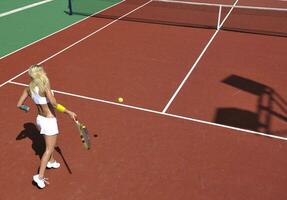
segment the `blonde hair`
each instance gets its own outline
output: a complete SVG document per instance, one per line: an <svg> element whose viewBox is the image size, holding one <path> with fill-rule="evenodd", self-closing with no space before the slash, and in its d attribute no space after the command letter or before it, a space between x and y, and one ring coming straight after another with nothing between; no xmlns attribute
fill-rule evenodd
<svg viewBox="0 0 287 200"><path fill-rule="evenodd" d="M45 94L46 89L50 87L49 79L48 78L45 71L44 70L42 66L38 65L33 65L29 68L28 72L29 76L33 79L32 80L29 85L29 88L31 92L36 92L36 89L34 88L38 87L39 88L39 92L43 94L44 92Z"/></svg>

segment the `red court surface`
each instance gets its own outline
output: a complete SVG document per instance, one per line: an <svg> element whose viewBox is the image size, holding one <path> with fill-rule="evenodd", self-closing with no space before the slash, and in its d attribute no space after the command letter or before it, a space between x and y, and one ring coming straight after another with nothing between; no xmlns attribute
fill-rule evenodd
<svg viewBox="0 0 287 200"><path fill-rule="evenodd" d="M238 5L249 6L263 7L276 8L286 8L287 6L287 1L281 0L266 0L254 1L244 0L240 0L238 4Z"/></svg>
<svg viewBox="0 0 287 200"><path fill-rule="evenodd" d="M92 138L92 147L91 151L85 151L80 144L79 138L70 121L62 116L59 118L61 133L58 144L70 170L71 175L57 152L55 157L63 164L59 170L48 170L47 175L51 183L45 190L39 190L31 185L31 174L35 173L39 158L35 153L40 140L32 134L37 134L29 124L24 129L22 124L33 123L35 116L19 112L15 107L15 101L22 90L21 86L7 85L1 89L0 94L7 97L1 102L4 109L0 112L5 115L5 124L1 121L2 132L1 136L2 146L0 173L1 177L0 185L3 191L0 198L7 199L93 199L192 199L274 199L285 199L287 196L285 192L286 178L285 173L287 162L284 157L287 146L285 141L276 140L248 134L240 134L235 131L224 128L216 127L146 112L90 101L86 101L78 98L56 95L59 101L66 102L67 106L73 107L88 124L92 134L98 136Z"/></svg>
<svg viewBox="0 0 287 200"><path fill-rule="evenodd" d="M92 97L114 101L120 96L124 97L127 104L153 109L161 111L169 98L198 56L215 30L188 29L180 27L161 26L152 24L143 24L123 21L119 22L89 38L68 51L45 63L48 73L53 75L51 79L54 88L61 91L66 91ZM21 77L15 80L21 82L26 82L26 77ZM80 80L77 82L72 74L78 74ZM63 74L67 75L63 83Z"/></svg>
<svg viewBox="0 0 287 200"><path fill-rule="evenodd" d="M218 4L233 5L235 1L236 0L198 0L194 1L189 1L192 2L207 3Z"/></svg>
<svg viewBox="0 0 287 200"><path fill-rule="evenodd" d="M0 60L0 77L1 115L3 119L0 123L2 134L0 134L1 148L0 182L1 194L0 199L59 199L92 200L98 199L113 200L175 200L221 200L225 199L280 200L287 199L285 190L287 183L286 169L287 162L284 158L287 151L286 135L287 131L285 82L286 78L286 38L280 37L203 29L94 17L86 20ZM26 103L32 107L30 113L24 113L16 108L16 103L24 87L16 84L27 84L29 80L27 74L20 75L28 66L39 62L43 64L51 81L57 101L72 109L88 127L91 138L92 148L88 151L83 148L77 131L72 121L62 114L58 114L60 133L55 157L61 164L61 168L56 170L47 170L46 174L51 184L41 191L32 184L32 176L37 173L40 157L44 150L44 143L35 126L36 111L30 100ZM123 3L107 11L122 16L130 12L134 16L143 12L151 13L154 9L148 6L139 8L140 3ZM116 103L116 98L121 96L125 99L122 104ZM80 40L92 33L91 37ZM59 91L68 93L59 95ZM191 74L186 76L191 69Z"/></svg>
<svg viewBox="0 0 287 200"><path fill-rule="evenodd" d="M191 116L200 119L217 122L254 130L278 134L283 134L282 131L286 132L287 128L286 107L286 101L287 97L285 85L286 79L286 49L287 41L285 38L226 32L222 31L213 42L202 60L197 66L168 111L169 112L186 116ZM244 121L246 117L250 120L246 124ZM270 117L269 121L265 120Z"/></svg>

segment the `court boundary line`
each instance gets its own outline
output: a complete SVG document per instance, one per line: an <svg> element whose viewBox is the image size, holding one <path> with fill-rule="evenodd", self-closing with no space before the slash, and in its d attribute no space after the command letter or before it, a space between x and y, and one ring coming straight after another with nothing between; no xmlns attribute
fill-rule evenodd
<svg viewBox="0 0 287 200"><path fill-rule="evenodd" d="M71 27L88 19L94 15L98 14L109 9L118 5L126 1L127 0L123 0L119 2L108 7L104 9L94 13L91 15L84 18L69 25L52 33L37 40L22 47L5 55L1 57L0 56L0 61L5 58L22 50L30 46L52 36L67 29Z"/></svg>
<svg viewBox="0 0 287 200"><path fill-rule="evenodd" d="M222 22L215 32L209 40L200 54L193 65L192 65L190 69L175 91L162 111L162 113L166 113L171 104L174 100L191 74L197 66L201 59L204 55L210 45L219 32L220 30L220 28L227 19L235 7L235 6L239 0L236 0L233 6L222 21Z"/></svg>
<svg viewBox="0 0 287 200"><path fill-rule="evenodd" d="M40 5L54 1L55 0L42 0L44 1L37 2L30 4L17 8L16 8L12 10L1 13L0 14L0 18L3 17L19 12L24 11L22 10L27 10L27 9L36 7Z"/></svg>
<svg viewBox="0 0 287 200"><path fill-rule="evenodd" d="M117 22L121 19L134 12L140 9L151 2L152 0L149 1L139 6L125 14L121 16L109 23L102 27L98 29L86 36L68 46L54 54L38 63L39 65L42 64L47 61L51 59L65 51L71 48L88 38L113 24ZM9 82L17 78L28 71L28 69L26 69L26 70L13 77L1 84L0 83L0 88L7 84Z"/></svg>
<svg viewBox="0 0 287 200"><path fill-rule="evenodd" d="M98 102L122 107L141 111L160 115L190 121L211 126L219 127L237 131L251 134L255 135L259 135L265 137L281 140L287 141L287 138L279 136L273 135L268 134L256 131L249 130L221 124L216 123L203 120L196 119L191 117L187 117L179 115L169 113L165 113L158 111L141 107L128 105L127 104L119 103L114 102L97 98L81 95L73 93L56 90L51 90L55 93L61 94L63 95L70 96L82 99ZM14 81L9 81L9 84L14 85L26 87L29 85L27 84L26 84Z"/></svg>

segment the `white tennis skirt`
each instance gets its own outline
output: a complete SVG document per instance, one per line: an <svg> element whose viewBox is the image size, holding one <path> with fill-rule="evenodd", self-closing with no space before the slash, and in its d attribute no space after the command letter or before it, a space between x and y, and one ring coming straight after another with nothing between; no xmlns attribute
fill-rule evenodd
<svg viewBox="0 0 287 200"><path fill-rule="evenodd" d="M41 134L50 135L55 135L59 133L57 122L57 119L55 117L51 118L43 117L45 116L38 115L36 119L37 126L39 127L40 131Z"/></svg>

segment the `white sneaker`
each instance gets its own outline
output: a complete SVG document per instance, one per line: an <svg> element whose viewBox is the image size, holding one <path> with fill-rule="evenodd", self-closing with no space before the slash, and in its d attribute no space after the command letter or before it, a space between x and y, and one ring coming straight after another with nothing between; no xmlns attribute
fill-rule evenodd
<svg viewBox="0 0 287 200"><path fill-rule="evenodd" d="M41 178L40 179L39 174L33 176L33 181L37 183L38 187L42 189L46 186L45 183L49 184L49 181L48 183L47 178Z"/></svg>
<svg viewBox="0 0 287 200"><path fill-rule="evenodd" d="M49 169L54 168L55 168L55 169L60 167L60 163L59 163L56 161L52 162L48 162L47 164L47 168L51 168Z"/></svg>

